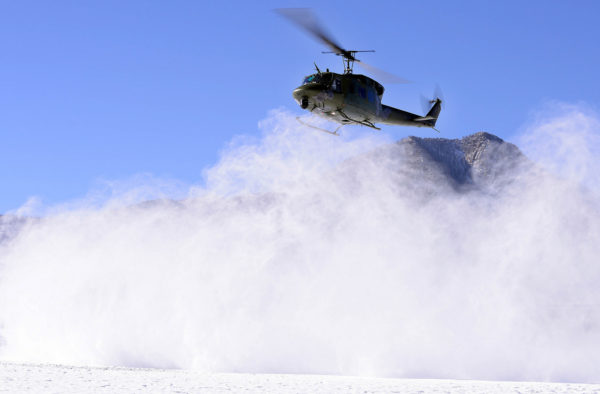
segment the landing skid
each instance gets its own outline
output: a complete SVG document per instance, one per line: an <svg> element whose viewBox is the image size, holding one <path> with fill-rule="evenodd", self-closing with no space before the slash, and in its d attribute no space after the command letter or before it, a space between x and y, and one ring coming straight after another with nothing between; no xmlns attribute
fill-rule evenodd
<svg viewBox="0 0 600 394"><path fill-rule="evenodd" d="M334 131L327 130L323 128L321 128L317 126L312 125L301 120L300 117L296 117L296 120L303 125L320 131L330 134L338 136L340 135L337 131L342 127L345 125L341 125L337 127Z"/></svg>
<svg viewBox="0 0 600 394"><path fill-rule="evenodd" d="M367 120L366 119L362 121L356 120L351 118L342 111L343 110L338 109L337 112L341 114L344 118L350 122L360 125L372 128L377 130L381 130L381 129L377 127L371 122Z"/></svg>

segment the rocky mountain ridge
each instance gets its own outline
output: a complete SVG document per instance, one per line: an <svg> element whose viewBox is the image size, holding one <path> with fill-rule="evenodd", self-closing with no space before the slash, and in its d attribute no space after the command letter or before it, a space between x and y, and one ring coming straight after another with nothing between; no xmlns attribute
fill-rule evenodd
<svg viewBox="0 0 600 394"><path fill-rule="evenodd" d="M484 132L479 132L459 139L429 138L422 138L411 136L396 143L404 149L403 155L419 159L420 163L412 161L413 166L423 168L429 166L438 170L451 182L457 185L476 185L483 186L495 181L498 177L509 175L510 171L526 163L526 158L514 144L509 143L494 135Z"/></svg>

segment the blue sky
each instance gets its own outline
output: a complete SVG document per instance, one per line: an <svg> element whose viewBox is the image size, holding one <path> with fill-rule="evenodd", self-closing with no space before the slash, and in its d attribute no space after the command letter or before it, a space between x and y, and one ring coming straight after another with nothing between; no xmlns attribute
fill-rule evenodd
<svg viewBox="0 0 600 394"><path fill-rule="evenodd" d="M0 158L0 179L3 185L0 213L15 209L35 195L47 206L84 196L100 179L120 180L144 173L189 183L202 182L202 169L215 164L220 150L236 135L259 135L258 123L271 109L282 108L301 114L290 93L311 70L313 62L337 71L342 66L338 57L320 54L324 47L272 12L277 7L312 7L336 39L349 49L376 49L376 54L363 54L363 60L414 82L409 85L387 85L383 103L414 112L421 112L419 94L431 95L437 82L441 85L447 103L438 122L442 137L457 138L483 129L509 140L536 110L549 101L586 104L596 109L600 103L598 76L600 57L598 49L600 1L516 1L488 2L480 1L376 2L342 1L290 3L256 2L138 1L24 1L0 3L0 131L3 149ZM397 139L408 135L439 137L428 129L386 127L382 131Z"/></svg>

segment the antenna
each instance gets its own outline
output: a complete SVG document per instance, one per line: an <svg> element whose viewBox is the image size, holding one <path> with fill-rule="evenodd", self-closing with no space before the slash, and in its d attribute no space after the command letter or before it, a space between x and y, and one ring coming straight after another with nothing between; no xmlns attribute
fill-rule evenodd
<svg viewBox="0 0 600 394"><path fill-rule="evenodd" d="M317 65L315 61L314 64L315 68L319 75L320 73L321 75L321 71Z"/></svg>

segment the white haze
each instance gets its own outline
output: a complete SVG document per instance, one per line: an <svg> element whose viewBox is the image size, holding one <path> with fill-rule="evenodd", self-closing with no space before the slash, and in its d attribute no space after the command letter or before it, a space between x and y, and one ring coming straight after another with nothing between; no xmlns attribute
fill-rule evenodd
<svg viewBox="0 0 600 394"><path fill-rule="evenodd" d="M406 377L575 381L600 382L600 296L599 123L597 114L577 107L555 106L522 133L523 151L546 169L521 173L520 180L496 196L477 192L458 194L443 187L423 201L400 189L413 189L415 180L401 179L388 158L362 154L391 141L367 131L352 137L335 138L299 126L290 114L275 112L262 124L263 136L255 140L238 140L223 152L220 162L205 172L205 186L190 187L185 199L132 204L147 197L149 188L134 188L100 203L97 198L51 209L44 218L25 227L0 253L0 358L4 360L77 364L193 368L207 371L312 373ZM355 171L338 170L349 157L354 157ZM155 182L154 196L169 195Z"/></svg>

